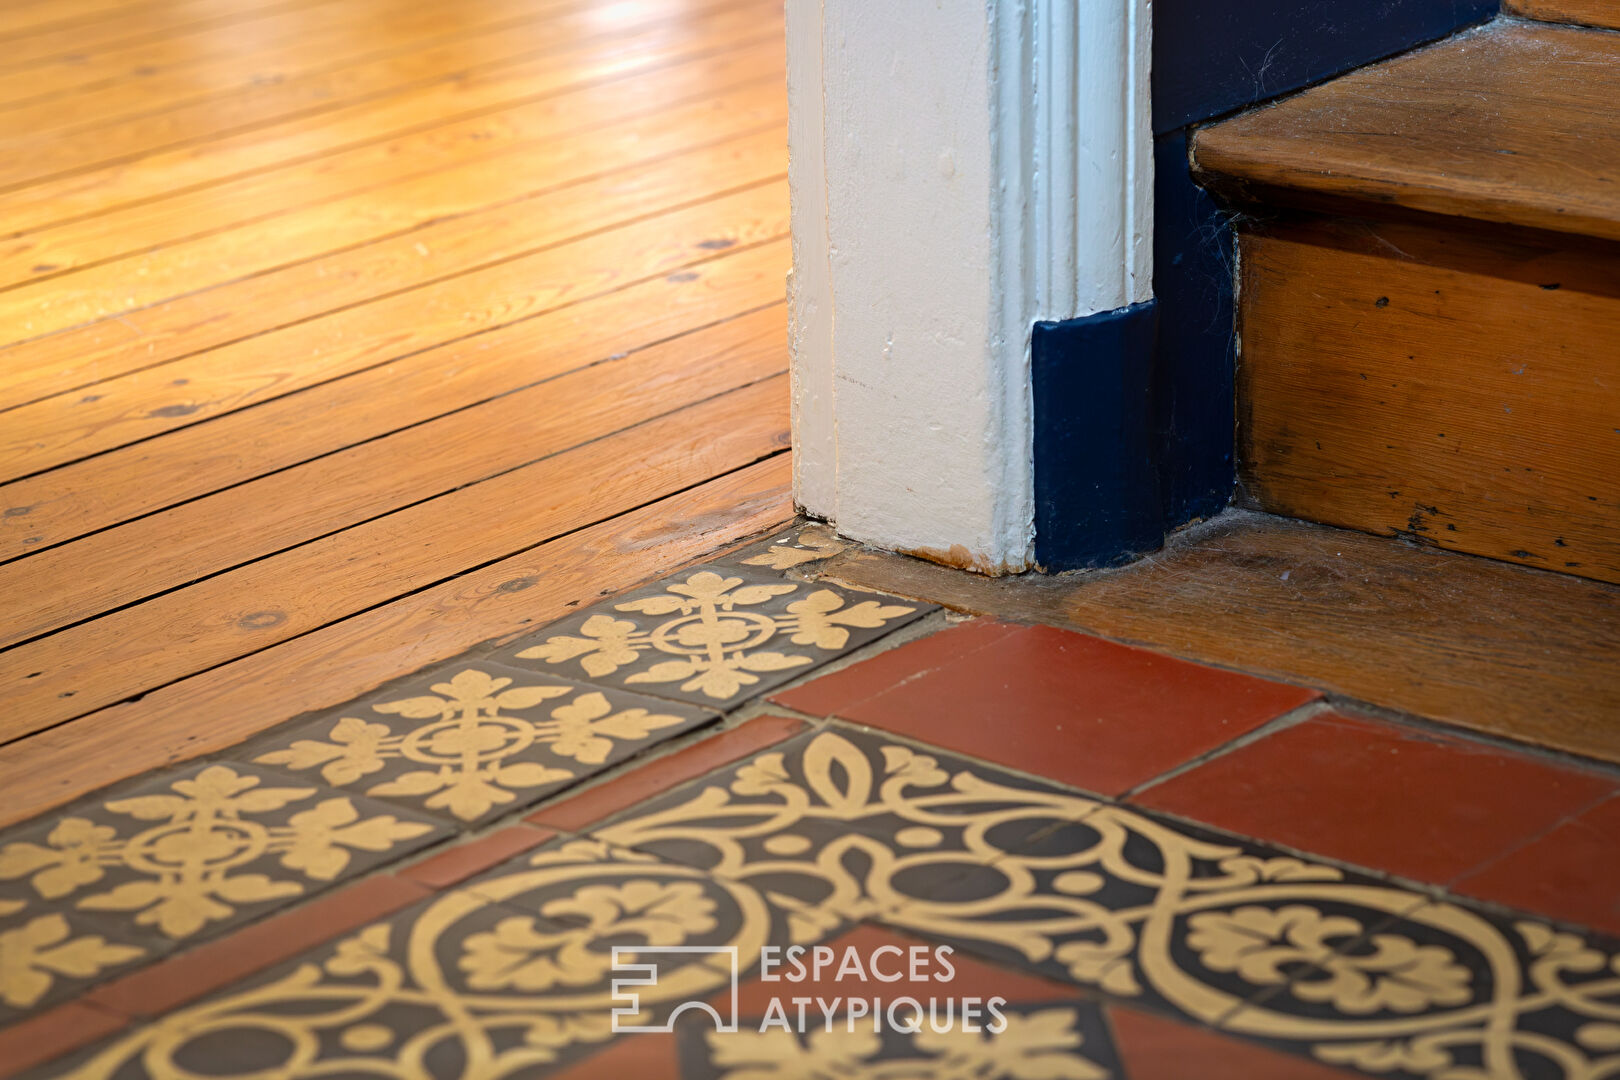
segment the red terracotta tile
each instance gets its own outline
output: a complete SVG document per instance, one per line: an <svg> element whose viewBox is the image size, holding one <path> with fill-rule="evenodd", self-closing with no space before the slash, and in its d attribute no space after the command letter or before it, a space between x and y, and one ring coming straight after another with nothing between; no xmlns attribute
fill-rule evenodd
<svg viewBox="0 0 1620 1080"><path fill-rule="evenodd" d="M647 1033L620 1037L599 1051L555 1073L548 1074L549 1080L603 1080L607 1078L623 1078L627 1080L679 1080L681 1074L676 1036L672 1033Z"/></svg>
<svg viewBox="0 0 1620 1080"><path fill-rule="evenodd" d="M397 871L398 876L434 889L448 888L556 837L552 830L519 823L466 843L454 846Z"/></svg>
<svg viewBox="0 0 1620 1080"><path fill-rule="evenodd" d="M1457 881L1455 891L1554 918L1567 920L1614 934L1620 934L1620 865L1613 856L1620 850L1620 798L1611 798Z"/></svg>
<svg viewBox="0 0 1620 1080"><path fill-rule="evenodd" d="M73 1000L0 1029L0 1080L15 1076L31 1067L68 1054L127 1025L127 1018Z"/></svg>
<svg viewBox="0 0 1620 1080"><path fill-rule="evenodd" d="M1022 627L1001 634L969 624L907 645L781 696L781 703L809 711L830 711L839 717L1107 795L1119 794L1221 745L1316 697L1316 692L1199 665L1048 626ZM974 635L958 650L943 640L963 632ZM847 692L816 686L841 681ZM882 663L870 678L861 669ZM888 690L877 689L883 678L892 682Z"/></svg>
<svg viewBox="0 0 1620 1080"><path fill-rule="evenodd" d="M398 910L432 893L424 886L389 875L378 875L361 881L189 951L174 955L142 970L98 986L81 1000L133 1018L151 1017L270 966L282 960Z"/></svg>
<svg viewBox="0 0 1620 1080"><path fill-rule="evenodd" d="M662 792L798 734L807 726L798 719L763 715L734 728L706 738L682 750L579 793L544 806L524 820L566 831L580 830Z"/></svg>
<svg viewBox="0 0 1620 1080"><path fill-rule="evenodd" d="M1313 1061L1200 1028L1113 1005L1107 1010L1118 1052L1131 1080L1187 1080L1190 1076L1203 1080L1351 1080L1359 1074L1342 1071Z"/></svg>
<svg viewBox="0 0 1620 1080"><path fill-rule="evenodd" d="M770 700L801 712L819 716L831 716L894 688L905 681L962 662L974 653L1024 628L1014 624L985 619L975 619L877 654L872 658L810 681L798 687L771 695Z"/></svg>
<svg viewBox="0 0 1620 1080"><path fill-rule="evenodd" d="M1615 782L1594 772L1564 767L1527 755L1403 726L1326 714L1274 733L1140 793L1133 801L1227 830L1441 885L1524 842L1615 789Z"/></svg>

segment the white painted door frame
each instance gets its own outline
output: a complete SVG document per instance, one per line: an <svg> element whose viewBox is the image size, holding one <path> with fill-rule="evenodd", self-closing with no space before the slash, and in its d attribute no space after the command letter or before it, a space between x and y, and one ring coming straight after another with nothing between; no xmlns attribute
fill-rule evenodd
<svg viewBox="0 0 1620 1080"><path fill-rule="evenodd" d="M1034 321L1072 319L1145 301L1151 296L1152 151L1149 82L1151 0L787 0L793 262L790 284L796 498L803 509L854 539L989 573L1018 572L1033 565L1033 485L1029 338Z"/></svg>

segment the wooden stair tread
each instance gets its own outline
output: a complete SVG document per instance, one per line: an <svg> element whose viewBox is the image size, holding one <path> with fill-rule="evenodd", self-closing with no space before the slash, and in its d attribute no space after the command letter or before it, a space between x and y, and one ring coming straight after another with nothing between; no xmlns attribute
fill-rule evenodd
<svg viewBox="0 0 1620 1080"><path fill-rule="evenodd" d="M1203 181L1238 197L1249 186L1262 187L1268 200L1287 199L1289 194L1352 200L1620 241L1620 38L1618 34L1599 30L1501 20L1419 51L1350 73L1276 104L1209 127L1196 134L1193 158Z"/></svg>
<svg viewBox="0 0 1620 1080"><path fill-rule="evenodd" d="M1620 0L1504 0L1504 10L1530 18L1549 22L1572 23L1616 29L1620 29Z"/></svg>

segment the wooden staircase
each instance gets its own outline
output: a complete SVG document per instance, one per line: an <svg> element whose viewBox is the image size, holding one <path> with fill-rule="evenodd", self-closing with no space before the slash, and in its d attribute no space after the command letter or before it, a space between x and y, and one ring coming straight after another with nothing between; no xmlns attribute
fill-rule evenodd
<svg viewBox="0 0 1620 1080"><path fill-rule="evenodd" d="M1511 15L1421 50L1360 70L1198 132L1193 147L1195 172L1238 211L1239 439L1244 500L1255 508L1611 582L1620 582L1620 34L1597 26L1620 27L1620 0L1510 0Z"/></svg>

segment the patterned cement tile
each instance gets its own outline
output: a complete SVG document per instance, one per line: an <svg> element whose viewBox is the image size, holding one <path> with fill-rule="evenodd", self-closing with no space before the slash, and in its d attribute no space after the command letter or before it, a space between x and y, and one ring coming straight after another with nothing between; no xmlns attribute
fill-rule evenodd
<svg viewBox="0 0 1620 1080"><path fill-rule="evenodd" d="M1079 822L1056 827L956 884L953 894L914 900L882 916L884 922L992 959L1090 987L1132 1003L1211 1024L1350 944L1362 933L1421 905L1428 896L1371 877L1104 802Z"/></svg>
<svg viewBox="0 0 1620 1080"><path fill-rule="evenodd" d="M717 1032L701 1017L677 1025L681 1080L760 1080L765 1077L793 1077L815 1080L852 1077L905 1080L1102 1080L1124 1076L1099 1006L1094 1003L1005 1005L998 1018L983 1015L964 1025L959 1015L946 1022L942 1000L937 1015L939 1032L925 1014L919 1031L873 1030L872 1020L839 1014L802 1032L773 1028Z"/></svg>
<svg viewBox="0 0 1620 1080"><path fill-rule="evenodd" d="M719 719L715 711L484 662L456 661L253 745L243 756L253 762L447 818L472 826L532 803L666 739Z"/></svg>
<svg viewBox="0 0 1620 1080"><path fill-rule="evenodd" d="M765 945L791 941L788 919L755 890L682 867L614 851L597 842L574 840L555 843L479 880L476 888L451 889L247 982L168 1014L145 1028L119 1035L38 1075L80 1080L224 1076L534 1077L575 1060L611 1038L614 1007L625 1007L628 1022L666 1024L674 1008L731 986L734 948L738 965L751 966ZM613 990L613 948L629 948L633 960L656 970L650 982L634 986L635 1003Z"/></svg>
<svg viewBox="0 0 1620 1080"><path fill-rule="evenodd" d="M721 566L719 572L701 566L585 610L499 652L497 661L719 708L730 708L882 636L933 609L928 605L832 586L791 581L767 568Z"/></svg>
<svg viewBox="0 0 1620 1080"><path fill-rule="evenodd" d="M617 846L650 853L761 888L780 903L798 900L807 918L859 920L917 898L949 892L954 880L1019 848L1027 839L1095 808L1093 801L944 754L927 753L877 734L831 728L803 735L683 789L639 806L632 814L594 829L592 835Z"/></svg>
<svg viewBox="0 0 1620 1080"><path fill-rule="evenodd" d="M1325 1062L1384 1077L1429 1080L1478 1077L1493 1080L1572 1080L1620 1075L1620 939L1563 931L1535 918L1505 917L1461 903L1433 902L1361 936L1329 959L1308 965L1271 994L1243 1008L1220 1025L1225 1031L1253 1038ZM1268 949L1241 945L1242 963L1261 974L1271 972L1271 954L1327 930L1306 910L1294 915L1291 927Z"/></svg>
<svg viewBox="0 0 1620 1080"><path fill-rule="evenodd" d="M774 571L783 573L797 570L814 571L818 565L841 553L850 546L849 542L837 538L832 529L822 524L806 524L793 527L705 564L709 569L734 568L745 572Z"/></svg>
<svg viewBox="0 0 1620 1080"><path fill-rule="evenodd" d="M1292 987L1343 1012L1366 1008L1363 1002L1422 1000L1430 981L1435 992L1456 995L1456 972L1424 973L1436 961L1416 946L1360 953L1357 943L1432 903L1425 892L1113 804L1030 785L1011 787L993 782L986 767L887 743L880 735L830 729L799 738L596 829L600 839L684 862L802 904L804 912L854 919L878 914L884 924L1201 1024L1216 1024ZM1530 941L1500 976L1524 986L1544 982ZM1267 1028L1257 1021L1245 1034L1329 1031L1338 1020L1304 1015ZM1578 972L1617 971L1607 952L1589 952L1568 960ZM1611 1033L1594 1018L1567 1037L1604 1046ZM1612 977L1583 995L1620 994ZM1329 1064L1367 1068L1346 1056ZM1480 1006L1472 1019L1484 1024L1490 1013ZM1402 1018L1391 1016L1385 1027L1397 1032Z"/></svg>
<svg viewBox="0 0 1620 1080"><path fill-rule="evenodd" d="M76 910L31 910L27 901L9 897L0 901L0 1025L5 1025L76 994L97 979L119 973L135 963L149 959L161 949L145 942L139 944L121 940L116 927Z"/></svg>
<svg viewBox="0 0 1620 1080"><path fill-rule="evenodd" d="M7 921L29 925L39 915L89 916L105 929L107 942L158 952L276 909L336 881L399 857L446 834L448 830L429 819L314 784L288 786L284 777L242 765L204 764L161 776L116 795L100 798L66 814L0 836L0 904L15 908ZM91 953L108 958L88 945L69 946L68 974L93 966ZM12 947L3 967L10 972L28 951ZM29 938L35 952L54 929Z"/></svg>

